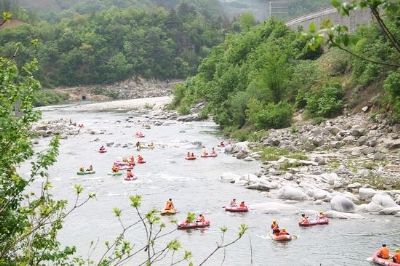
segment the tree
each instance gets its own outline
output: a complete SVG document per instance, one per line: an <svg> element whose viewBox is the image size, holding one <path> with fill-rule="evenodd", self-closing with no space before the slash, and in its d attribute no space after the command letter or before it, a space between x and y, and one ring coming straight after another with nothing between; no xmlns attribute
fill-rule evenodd
<svg viewBox="0 0 400 266"><path fill-rule="evenodd" d="M352 0L351 2L345 1L333 0L332 2L333 6L337 8L338 12L343 16L348 16L357 9L369 9L381 31L394 49L400 54L400 42L399 37L385 20L383 16L387 16L389 19L396 19L400 11L400 1L384 0ZM310 24L310 33L312 37L309 43L311 48L315 49L320 47L325 42L330 45L337 47L342 50L345 51L355 57L367 62L393 67L400 67L397 61L389 62L375 60L353 51L349 47L352 40L347 27L342 25L333 25L328 21L322 25L321 30L317 31L315 24Z"/></svg>

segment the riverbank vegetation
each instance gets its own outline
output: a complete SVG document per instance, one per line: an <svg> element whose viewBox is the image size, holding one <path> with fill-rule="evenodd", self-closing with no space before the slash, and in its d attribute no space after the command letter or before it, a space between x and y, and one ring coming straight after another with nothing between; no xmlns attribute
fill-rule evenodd
<svg viewBox="0 0 400 266"><path fill-rule="evenodd" d="M11 59L18 48L18 52L15 59L20 65L36 57L40 65L39 79L45 87L50 87L62 85L75 85L109 83L125 79L132 76L162 79L183 78L194 73L201 59L208 54L209 49L223 40L225 24L222 14L218 12L218 1L197 1L193 4L185 2L177 5L173 10L158 6L152 6L119 8L115 7L88 14L73 13L53 21L40 20L35 23L26 23L14 28L5 29L0 31L0 55ZM215 12L208 11L201 3L216 4L209 8Z"/></svg>
<svg viewBox="0 0 400 266"><path fill-rule="evenodd" d="M398 122L400 117L400 96L398 92L400 76L397 64L400 58L400 53L389 38L382 31L382 26L375 23L361 27L353 34L349 34L341 27L342 31L333 30L326 36L327 29L334 26L328 25L320 32L312 25L310 34L292 31L281 22L274 20L269 20L244 32L229 35L224 43L215 47L200 65L197 74L175 88L173 105L180 113L187 113L192 105L202 101L206 103L205 109L226 132L246 131L251 132L255 130L290 127L294 112L304 111L303 116L318 121L340 115L345 107L349 109L362 107L372 103L376 108L388 113L392 112L392 122ZM390 8L381 18L386 28L397 42L400 40L398 18ZM325 52L322 45L326 38L333 47ZM399 8L399 4L393 4L393 9Z"/></svg>

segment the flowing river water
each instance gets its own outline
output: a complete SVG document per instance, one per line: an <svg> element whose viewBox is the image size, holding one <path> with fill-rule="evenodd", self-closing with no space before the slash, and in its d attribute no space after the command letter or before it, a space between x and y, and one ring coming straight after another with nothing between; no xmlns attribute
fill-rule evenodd
<svg viewBox="0 0 400 266"><path fill-rule="evenodd" d="M204 230L176 231L166 239L178 238L186 249L192 251L194 264L198 263L212 251L221 236L220 227L227 226L229 230L226 236L227 242L235 237L240 224L246 224L249 228L248 233L238 242L227 249L224 265L368 265L367 259L382 242L392 245L400 243L399 235L400 225L397 218L386 216L368 216L361 220L331 220L329 225L302 229L297 225L299 215L293 212L267 213L256 209L244 214L226 213L222 207L233 198L244 200L251 205L276 201L267 197L265 193L249 190L233 184L221 182L219 176L225 172L240 174L256 173L260 166L260 162L246 162L222 153L216 158L199 159L195 161L187 161L183 158L188 151L200 152L193 143L197 141L210 148L217 145L221 138L216 125L211 122L198 122L182 123L168 120L161 126L153 126L147 130L141 126L148 120L143 116L121 112L100 112L74 111L70 108L60 107L43 109L43 118L48 119L66 118L84 124L86 129L105 130L105 134L95 135L84 133L61 141L59 160L49 171L53 185L53 194L56 198L74 201L73 185L79 183L85 188L85 192L95 192L97 197L68 217L59 237L63 243L77 246L79 255L87 258L91 241L99 244L91 255L94 260L104 251L104 241L113 239L120 231L120 226L112 211L115 206L123 210L123 220L127 223L138 220L133 210L129 205L128 196L138 194L143 196L142 211L152 208L161 209L168 198L172 198L179 212L174 218L181 222L189 211L204 214L211 222L211 227ZM137 142L134 136L136 131L142 131L146 136L144 141L149 142L153 141L157 145L156 149L139 151L148 162L135 167L134 172L138 180L131 182L122 181L122 177L108 177L113 162L120 157L139 154L134 148L110 147L105 155L97 152L100 145L110 142L125 144ZM296 240L285 243L274 242L268 236L271 219L277 219L281 227L298 236ZM126 237L136 243L143 243L143 228L137 225ZM310 202L292 203L298 210L311 209L329 209L329 205L315 206ZM87 166L91 164L95 167L96 174L88 176L77 176L76 171L82 165ZM220 265L223 259L223 252L218 252L206 265ZM139 265L145 253L140 258L132 260L126 265ZM41 140L37 146L38 151L46 147L46 140ZM157 265L171 265L169 259ZM168 223L173 217L161 217ZM133 116L133 122L127 121L128 116ZM166 232L175 226L170 224Z"/></svg>

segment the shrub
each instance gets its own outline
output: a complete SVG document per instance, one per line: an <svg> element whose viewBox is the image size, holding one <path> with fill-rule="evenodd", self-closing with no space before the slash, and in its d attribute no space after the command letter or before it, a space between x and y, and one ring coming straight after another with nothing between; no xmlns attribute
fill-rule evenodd
<svg viewBox="0 0 400 266"><path fill-rule="evenodd" d="M292 106L285 102L281 102L277 104L270 103L265 106L262 110L255 115L255 125L258 129L271 128L281 128L290 127L291 123L293 112Z"/></svg>
<svg viewBox="0 0 400 266"><path fill-rule="evenodd" d="M386 92L390 95L392 99L395 99L396 97L400 97L400 73L398 72L393 72L389 74L384 83L384 88Z"/></svg>
<svg viewBox="0 0 400 266"><path fill-rule="evenodd" d="M64 103L69 99L69 95L65 93L58 92L53 90L41 90L36 92L33 98L33 102L34 106L38 107L41 106L52 105Z"/></svg>
<svg viewBox="0 0 400 266"><path fill-rule="evenodd" d="M321 90L308 93L306 99L307 103L306 108L307 113L312 117L323 117L327 118L332 117L341 113L343 106L343 100L342 102L343 95L343 91L340 85L326 85Z"/></svg>

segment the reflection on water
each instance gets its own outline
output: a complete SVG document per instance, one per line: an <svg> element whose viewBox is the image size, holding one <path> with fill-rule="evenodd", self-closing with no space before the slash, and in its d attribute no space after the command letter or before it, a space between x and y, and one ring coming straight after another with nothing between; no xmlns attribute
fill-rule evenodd
<svg viewBox="0 0 400 266"><path fill-rule="evenodd" d="M143 210L154 208L161 209L168 198L172 197L179 212L175 217L162 217L164 221L182 220L187 212L203 213L211 222L210 228L200 230L178 231L174 234L183 244L185 248L193 251L195 261L199 261L211 252L220 238L220 227L225 226L229 228L227 239L236 237L236 230L242 222L249 226L249 232L240 242L226 250L225 266L258 265L368 265L366 260L379 245L384 242L390 245L400 242L399 237L400 224L396 218L391 217L371 216L363 220L332 220L329 225L301 229L297 224L298 218L291 213L273 214L265 214L261 211L254 210L244 214L225 213L222 207L234 197L252 204L270 201L263 193L249 190L234 185L219 182L219 176L225 172L244 174L256 172L259 166L257 162L244 162L222 153L216 158L199 159L195 161L187 161L183 159L188 150L199 154L196 143L200 142L210 148L220 142L214 123L204 123L178 124L172 122L167 126L152 127L150 130L142 128L144 119L140 118L141 122L128 123L126 115L119 113L75 113L58 109L44 113L44 117L51 119L65 117L84 124L88 128L96 130L107 130L105 135L93 135L85 134L62 140L58 162L50 171L54 185L54 195L58 198L73 199L73 185L80 182L87 191L94 191L97 195L96 200L92 201L69 217L60 236L65 243L76 245L81 255L86 256L92 240L100 242L93 256L99 255L103 247L101 243L114 237L119 231L120 227L112 213L112 207L120 207L124 213L123 218L126 222L135 220L134 212L129 206L128 195L139 194L143 195ZM134 133L138 130L142 131L146 136L145 140L166 147L139 151L148 163L136 166L133 171L139 180L132 182L123 181L121 177L112 177L107 175L115 159L138 153L134 148L110 147L105 155L95 152L100 145L110 142L117 144L135 143ZM272 219L278 219L279 223L298 238L290 242L280 243L271 240L268 229ZM78 168L91 164L95 167L96 174L92 176L79 177L75 174ZM143 243L140 226L127 236L136 243ZM294 205L299 209L325 209L329 206L315 206L309 203L301 203ZM207 265L219 265L223 257L222 251L210 261ZM40 142L38 149L45 148L45 141ZM136 265L134 260L128 265Z"/></svg>

